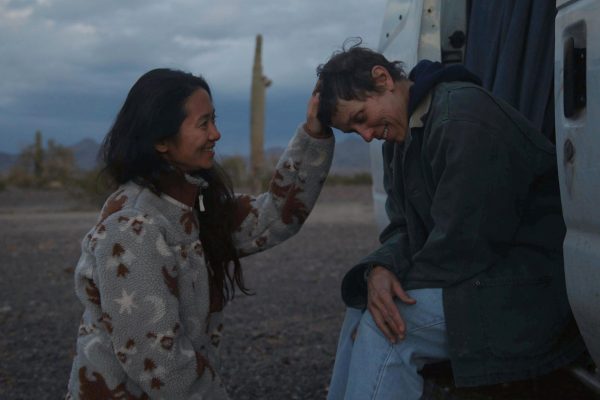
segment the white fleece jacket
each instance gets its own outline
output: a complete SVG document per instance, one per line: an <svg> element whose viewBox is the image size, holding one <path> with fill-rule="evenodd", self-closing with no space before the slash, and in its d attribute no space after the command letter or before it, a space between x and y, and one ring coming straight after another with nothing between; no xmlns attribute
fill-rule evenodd
<svg viewBox="0 0 600 400"><path fill-rule="evenodd" d="M68 389L67 399L228 399L227 393L220 378L218 348L223 329L221 312L210 312L209 281L202 245L198 238L199 222L193 209L165 195L158 196L145 188L131 182L122 186L107 200L97 223L82 241L82 254L75 271L75 287L77 295L84 307ZM277 165L269 191L258 196L238 195L237 200L242 212L240 226L233 239L241 255L248 255L271 247L296 234L317 200L331 163L335 139L314 139L299 128Z"/></svg>

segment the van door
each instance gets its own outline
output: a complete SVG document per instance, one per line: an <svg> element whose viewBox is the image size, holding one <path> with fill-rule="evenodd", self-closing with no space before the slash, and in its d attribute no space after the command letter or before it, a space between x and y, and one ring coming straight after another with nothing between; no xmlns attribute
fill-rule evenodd
<svg viewBox="0 0 600 400"><path fill-rule="evenodd" d="M562 203L567 230L567 234L564 243L565 271L568 296L575 317L588 349L596 364L600 366L600 40L600 0L582 0L574 1L558 0L557 4L558 12L556 17L555 36L555 117L557 155Z"/></svg>
<svg viewBox="0 0 600 400"><path fill-rule="evenodd" d="M388 60L402 60L404 70L407 74L419 61L425 59L441 62L445 64L463 62L466 36L466 30L467 0L388 0L381 30L378 48L379 52L385 55ZM383 230L389 222L385 209L385 201L387 197L383 187L383 172L382 145L381 141L372 141L370 145L371 168L373 185L372 189L376 222L379 229Z"/></svg>

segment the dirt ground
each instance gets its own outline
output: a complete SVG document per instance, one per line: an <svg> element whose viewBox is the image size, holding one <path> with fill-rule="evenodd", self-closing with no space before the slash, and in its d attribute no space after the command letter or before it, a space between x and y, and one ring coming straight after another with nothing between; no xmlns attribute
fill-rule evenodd
<svg viewBox="0 0 600 400"><path fill-rule="evenodd" d="M326 187L313 212L298 235L270 251L244 259L245 277L256 295L239 297L226 308L226 327L223 344L223 377L234 400L324 399L333 363L338 333L344 311L339 288L344 272L377 245L377 232L373 215L370 187L362 186ZM73 290L73 269L79 256L81 239L96 219L97 211L60 192L9 190L0 193L0 399L61 399L65 393L78 324L82 310ZM460 399L594 399L581 389L581 385L568 379L552 377L544 382L504 388L482 394L464 393L434 388L429 398ZM537 396L528 395L534 385ZM559 389L548 381L561 382ZM539 385L552 389L539 391Z"/></svg>
<svg viewBox="0 0 600 400"><path fill-rule="evenodd" d="M373 220L369 187L328 187L300 233L274 249L242 260L247 281L256 294L250 297L239 296L227 307L223 348L223 375L233 399L324 399L334 357L338 331L344 310L338 291L343 272L376 245L376 230ZM79 256L81 239L95 221L97 210L87 210L73 199L60 192L10 190L0 193L0 372L0 399L58 399L64 396L78 324L83 309L74 295L72 272Z"/></svg>

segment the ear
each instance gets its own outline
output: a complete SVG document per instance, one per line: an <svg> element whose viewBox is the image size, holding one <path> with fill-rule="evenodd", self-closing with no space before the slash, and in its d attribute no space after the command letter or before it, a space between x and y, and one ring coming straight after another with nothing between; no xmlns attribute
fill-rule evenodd
<svg viewBox="0 0 600 400"><path fill-rule="evenodd" d="M383 90L392 90L394 86L394 82L388 70L384 67L380 65L376 65L372 68L371 73L372 77L375 84L376 88Z"/></svg>
<svg viewBox="0 0 600 400"><path fill-rule="evenodd" d="M155 150L159 153L164 154L168 152L169 148L168 144L167 144L166 140L161 140L154 145Z"/></svg>

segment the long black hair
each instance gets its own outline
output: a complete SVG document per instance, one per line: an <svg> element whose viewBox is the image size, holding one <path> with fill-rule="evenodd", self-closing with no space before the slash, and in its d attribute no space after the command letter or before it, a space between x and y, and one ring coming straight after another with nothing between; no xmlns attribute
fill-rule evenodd
<svg viewBox="0 0 600 400"><path fill-rule="evenodd" d="M159 178L165 173L171 173L173 169L168 163L155 149L155 144L166 139L173 139L179 132L180 127L186 116L185 102L197 89L204 89L213 98L209 87L204 78L182 71L167 69L154 69L141 76L130 90L121 109L118 114L112 127L103 141L100 154L105 166L102 172L118 184L133 181L159 193ZM202 228L199 235L204 250L205 258L210 269L211 286L221 294L224 302L234 297L236 284L245 295L250 293L245 286L238 254L232 240L232 234L235 228L236 204L231 182L225 171L215 162L212 168L198 172L209 185L203 192L206 211L198 214ZM228 266L233 263L233 272Z"/></svg>

